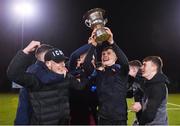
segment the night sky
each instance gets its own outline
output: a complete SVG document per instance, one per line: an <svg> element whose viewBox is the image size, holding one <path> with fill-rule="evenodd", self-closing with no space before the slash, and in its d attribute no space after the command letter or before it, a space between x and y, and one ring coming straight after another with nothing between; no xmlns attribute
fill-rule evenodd
<svg viewBox="0 0 180 126"><path fill-rule="evenodd" d="M163 59L164 63L163 71L169 78L172 83L180 83L180 17L180 0L122 0L57 0L28 0L33 2L36 11L34 16L30 17L25 17L24 22L24 30L23 35L24 37L23 46L21 41L22 33L22 19L12 11L12 7L15 2L21 0L0 0L0 53L1 57L0 66L0 90L5 91L9 90L11 86L11 82L6 78L6 69L12 58L21 48L26 46L31 40L36 40L58 47L68 56L76 49L84 44L86 44L92 30L84 25L83 15L89 10L93 8L101 8L105 10L105 16L108 20L107 26L112 30L114 36L114 40L125 53L130 61L137 59L141 61L144 57L152 55L158 55Z"/></svg>

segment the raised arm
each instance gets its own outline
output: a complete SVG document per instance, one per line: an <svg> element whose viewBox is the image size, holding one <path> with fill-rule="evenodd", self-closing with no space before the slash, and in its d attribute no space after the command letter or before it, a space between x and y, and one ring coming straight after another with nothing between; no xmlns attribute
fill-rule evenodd
<svg viewBox="0 0 180 126"><path fill-rule="evenodd" d="M128 75L129 69L128 60L126 56L122 50L120 49L116 43L113 43L112 46L118 58L119 59L117 59L120 65L121 65L121 69L124 74L127 75Z"/></svg>
<svg viewBox="0 0 180 126"><path fill-rule="evenodd" d="M69 61L69 70L71 71L76 70L77 62L77 61L80 56L81 55L85 53L89 50L90 46L89 44L86 44L82 46L74 51L71 55Z"/></svg>
<svg viewBox="0 0 180 126"><path fill-rule="evenodd" d="M83 68L87 76L89 76L94 72L95 68L95 58L94 61L92 61L93 57L95 54L97 44L95 40L95 33L96 29L94 29L93 32L92 32L90 37L89 38L88 43L90 47L87 54L83 64Z"/></svg>
<svg viewBox="0 0 180 126"><path fill-rule="evenodd" d="M109 28L106 27L106 31L107 31L109 35L110 33L110 38L107 40L112 47L115 52L118 59L117 59L121 67L121 70L124 75L128 75L129 69L128 59L125 54L114 41L113 39L113 35Z"/></svg>
<svg viewBox="0 0 180 126"><path fill-rule="evenodd" d="M19 84L28 88L36 89L40 87L40 85L37 78L33 75L26 72L26 68L27 69L30 64L31 66L32 61L34 57L30 54L31 52L35 51L35 50L40 44L40 42L36 41L32 41L23 51L19 51L16 55L12 60L8 67L7 71L7 75L10 80L15 82Z"/></svg>

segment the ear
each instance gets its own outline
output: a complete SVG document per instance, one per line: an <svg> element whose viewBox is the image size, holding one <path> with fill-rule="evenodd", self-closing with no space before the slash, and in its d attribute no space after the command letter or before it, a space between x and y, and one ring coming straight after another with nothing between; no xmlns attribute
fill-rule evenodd
<svg viewBox="0 0 180 126"><path fill-rule="evenodd" d="M132 70L134 72L136 72L136 69L133 65Z"/></svg>
<svg viewBox="0 0 180 126"><path fill-rule="evenodd" d="M115 58L115 62L116 62L118 58L116 54L114 52Z"/></svg>
<svg viewBox="0 0 180 126"><path fill-rule="evenodd" d="M152 62L152 67L153 71L157 71L155 72L159 71L156 69L158 69L157 65Z"/></svg>
<svg viewBox="0 0 180 126"><path fill-rule="evenodd" d="M115 60L117 61L118 57L116 56Z"/></svg>

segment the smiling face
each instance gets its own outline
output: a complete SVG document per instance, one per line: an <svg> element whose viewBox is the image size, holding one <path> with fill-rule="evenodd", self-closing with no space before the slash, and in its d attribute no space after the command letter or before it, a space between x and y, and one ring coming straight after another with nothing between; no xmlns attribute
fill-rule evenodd
<svg viewBox="0 0 180 126"><path fill-rule="evenodd" d="M50 70L56 73L61 73L66 70L68 69L65 67L65 62L64 61L58 62L59 63L52 61L54 60L49 60L51 61L46 61L46 65L48 68Z"/></svg>
<svg viewBox="0 0 180 126"><path fill-rule="evenodd" d="M112 49L108 49L104 51L103 50L101 57L101 59L103 66L112 66L114 63L115 65L115 63L117 59L117 57L115 53Z"/></svg>

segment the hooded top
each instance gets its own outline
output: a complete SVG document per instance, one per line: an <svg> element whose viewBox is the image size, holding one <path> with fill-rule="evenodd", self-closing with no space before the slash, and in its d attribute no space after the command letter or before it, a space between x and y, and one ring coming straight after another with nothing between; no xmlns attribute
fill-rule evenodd
<svg viewBox="0 0 180 126"><path fill-rule="evenodd" d="M166 110L167 98L168 91L167 90L166 84L170 83L166 75L162 73L158 72L151 80L145 80L143 86L142 85L145 94L147 98L147 102L144 108L140 119L139 118L139 123L143 125L144 124L152 124L167 125L167 114Z"/></svg>

